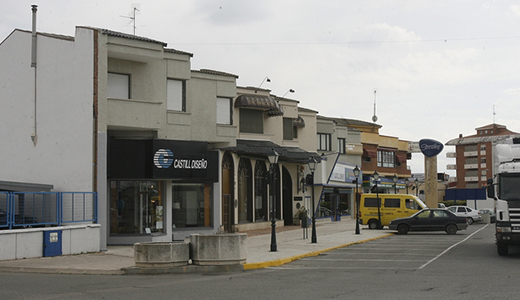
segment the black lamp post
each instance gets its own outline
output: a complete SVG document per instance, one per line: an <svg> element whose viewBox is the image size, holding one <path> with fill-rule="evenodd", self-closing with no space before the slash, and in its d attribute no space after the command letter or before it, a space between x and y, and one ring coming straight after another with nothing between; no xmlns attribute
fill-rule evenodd
<svg viewBox="0 0 520 300"><path fill-rule="evenodd" d="M316 168L316 164L317 162L315 158L311 157L308 163L310 171L311 171L312 184L311 188L312 196L312 226L311 243L317 243L316 224L316 212L315 202L314 198L315 198L314 192L315 194L314 187L314 172Z"/></svg>
<svg viewBox="0 0 520 300"><path fill-rule="evenodd" d="M360 234L359 223L359 204L358 185L360 171L357 165L356 166L353 171L356 178L355 180L356 184L355 196L356 204L356 221L355 234Z"/></svg>
<svg viewBox="0 0 520 300"><path fill-rule="evenodd" d="M407 177L405 180L406 190L406 194L408 194L408 190L409 180Z"/></svg>
<svg viewBox="0 0 520 300"><path fill-rule="evenodd" d="M381 203L378 193L378 185L379 175L377 171L378 170L374 171L373 175L372 175L375 181L376 195L376 196L378 203L378 217L379 225L378 223L379 229L383 226L380 225L382 224L381 217L380 209Z"/></svg>
<svg viewBox="0 0 520 300"><path fill-rule="evenodd" d="M279 155L273 148L273 152L268 157L270 164L270 178L271 202L271 225L272 229L271 234L271 238L270 251L275 252L277 251L276 235L276 231L275 229L276 225L275 212L276 214L275 199L275 177L274 179L275 174L274 170L278 161Z"/></svg>
<svg viewBox="0 0 520 300"><path fill-rule="evenodd" d="M419 192L418 190L419 182L418 177L417 179L416 177L415 182L416 196L418 197Z"/></svg>
<svg viewBox="0 0 520 300"><path fill-rule="evenodd" d="M394 193L397 194L397 184L398 178L396 174L394 174L393 179L392 177L394 184Z"/></svg>

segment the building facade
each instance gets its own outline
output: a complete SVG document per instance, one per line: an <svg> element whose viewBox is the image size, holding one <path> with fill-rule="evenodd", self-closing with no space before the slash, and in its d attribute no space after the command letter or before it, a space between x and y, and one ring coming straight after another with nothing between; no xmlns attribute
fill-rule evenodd
<svg viewBox="0 0 520 300"><path fill-rule="evenodd" d="M456 162L455 166L452 165L448 167L456 170L456 185L451 188L466 189L475 189L482 188L487 186L487 179L494 176L493 164L492 159L493 155L492 150L492 144L497 141L517 136L520 134L508 130L506 126L494 123L481 127L475 128L476 134L464 137L462 134L446 143L447 146L455 146L455 152L446 153L448 157L456 158Z"/></svg>

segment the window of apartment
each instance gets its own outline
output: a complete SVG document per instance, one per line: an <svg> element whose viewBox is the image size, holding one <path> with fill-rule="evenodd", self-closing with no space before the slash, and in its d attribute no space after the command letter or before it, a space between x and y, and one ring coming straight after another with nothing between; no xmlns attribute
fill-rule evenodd
<svg viewBox="0 0 520 300"><path fill-rule="evenodd" d="M283 118L283 136L284 140L293 140L293 132L294 134L293 125L293 119L291 118Z"/></svg>
<svg viewBox="0 0 520 300"><path fill-rule="evenodd" d="M331 134L318 133L317 136L317 150L327 151L331 151Z"/></svg>
<svg viewBox="0 0 520 300"><path fill-rule="evenodd" d="M487 174L487 170L483 169L485 170L481 170L481 176L486 176Z"/></svg>
<svg viewBox="0 0 520 300"><path fill-rule="evenodd" d="M130 99L130 74L126 74L110 73L109 71L107 81L107 97L109 98L126 99Z"/></svg>
<svg viewBox="0 0 520 300"><path fill-rule="evenodd" d="M482 151L486 151L486 145L484 144L482 145L480 145L480 150Z"/></svg>
<svg viewBox="0 0 520 300"><path fill-rule="evenodd" d="M217 124L230 125L232 124L232 98L217 97Z"/></svg>
<svg viewBox="0 0 520 300"><path fill-rule="evenodd" d="M338 138L338 149L339 153L343 154L347 153L345 152L346 150L346 139L344 138Z"/></svg>
<svg viewBox="0 0 520 300"><path fill-rule="evenodd" d="M167 109L177 111L186 111L186 105L185 101L186 97L185 92L186 86L185 81L171 79L167 79Z"/></svg>
<svg viewBox="0 0 520 300"><path fill-rule="evenodd" d="M486 163L486 157L482 157L481 159L481 163L484 164Z"/></svg>
<svg viewBox="0 0 520 300"><path fill-rule="evenodd" d="M259 110L244 109L240 109L240 132L247 133L256 133L263 134L263 111Z"/></svg>
<svg viewBox="0 0 520 300"><path fill-rule="evenodd" d="M392 151L378 150L378 159L377 163L378 167L383 167L394 168L395 166L395 152Z"/></svg>

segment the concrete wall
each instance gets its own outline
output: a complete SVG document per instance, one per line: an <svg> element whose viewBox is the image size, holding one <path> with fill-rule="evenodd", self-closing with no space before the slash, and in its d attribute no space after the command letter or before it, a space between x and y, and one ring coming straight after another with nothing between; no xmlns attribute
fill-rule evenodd
<svg viewBox="0 0 520 300"><path fill-rule="evenodd" d="M5 230L0 231L0 243L3 247L0 247L0 260L8 260L43 257L43 232L61 230L62 232L62 255L67 255L87 253L100 252L100 232L101 226L98 224L89 224L83 225L65 226L44 228Z"/></svg>
<svg viewBox="0 0 520 300"><path fill-rule="evenodd" d="M38 35L36 78L35 69L31 67L31 32L15 30L0 46L0 63L3 71L0 71L0 98L2 102L0 117L4 126L0 126L0 135L2 139L0 146L0 166L0 180L52 184L57 191L91 191L93 184L92 164L93 154L92 146L93 138L92 97L93 59L92 40L84 39L75 42L71 39ZM36 134L35 144L30 137Z"/></svg>

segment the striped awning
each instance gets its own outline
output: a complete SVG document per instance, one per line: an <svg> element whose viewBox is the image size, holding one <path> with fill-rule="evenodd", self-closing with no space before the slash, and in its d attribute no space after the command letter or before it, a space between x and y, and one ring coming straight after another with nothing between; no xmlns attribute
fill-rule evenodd
<svg viewBox="0 0 520 300"><path fill-rule="evenodd" d="M259 109L260 110L267 111L269 116L278 116L283 115L283 111L278 102L274 99L268 96L256 95L240 95L235 101L235 107L238 108Z"/></svg>

